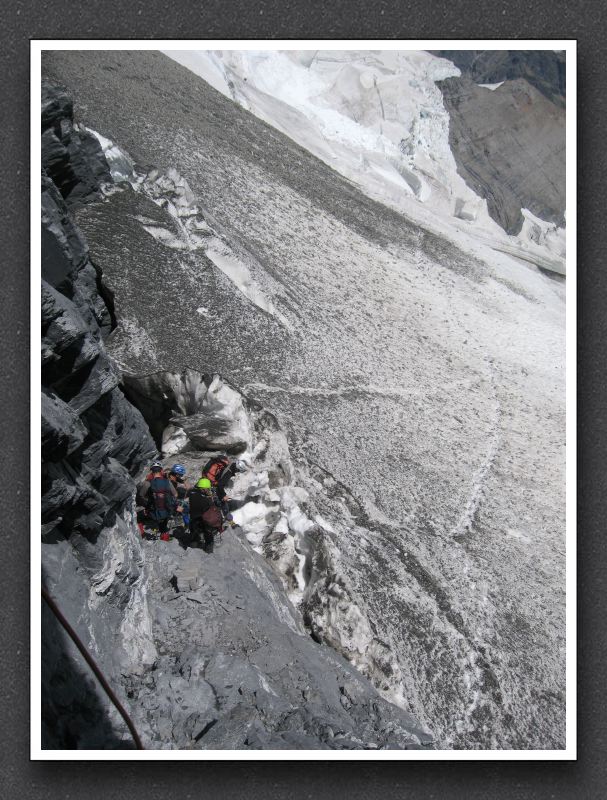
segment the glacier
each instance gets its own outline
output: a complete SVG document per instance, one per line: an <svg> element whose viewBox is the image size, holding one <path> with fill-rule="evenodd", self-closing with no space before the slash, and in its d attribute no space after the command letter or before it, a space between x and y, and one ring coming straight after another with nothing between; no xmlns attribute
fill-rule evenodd
<svg viewBox="0 0 607 800"><path fill-rule="evenodd" d="M471 253L496 260L486 249L492 248L564 275L564 228L549 224L550 235L539 238L529 224L516 236L508 236L488 214L487 205L461 178L449 142L449 117L436 82L462 73L451 61L422 51L274 51L203 51L171 50L162 51L208 81L212 86L293 139L357 185L370 196L393 207L452 240ZM503 82L479 85L495 92Z"/></svg>

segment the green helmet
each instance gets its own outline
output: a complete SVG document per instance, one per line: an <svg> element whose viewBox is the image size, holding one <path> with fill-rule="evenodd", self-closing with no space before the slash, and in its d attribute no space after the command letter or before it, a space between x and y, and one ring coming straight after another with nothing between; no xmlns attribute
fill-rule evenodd
<svg viewBox="0 0 607 800"><path fill-rule="evenodd" d="M196 488L203 489L211 489L211 481L207 478L202 477L204 478L200 478L196 484Z"/></svg>

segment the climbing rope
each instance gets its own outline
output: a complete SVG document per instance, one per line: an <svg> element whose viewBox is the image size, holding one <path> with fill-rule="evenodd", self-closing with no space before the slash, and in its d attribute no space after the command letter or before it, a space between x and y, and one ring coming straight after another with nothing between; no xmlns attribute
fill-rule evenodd
<svg viewBox="0 0 607 800"><path fill-rule="evenodd" d="M121 715L125 722L133 738L136 748L141 750L145 749L131 719L118 698L108 683L95 662L76 633L66 619L44 586L41 587L42 596L48 606L74 643L93 672L110 700Z"/></svg>

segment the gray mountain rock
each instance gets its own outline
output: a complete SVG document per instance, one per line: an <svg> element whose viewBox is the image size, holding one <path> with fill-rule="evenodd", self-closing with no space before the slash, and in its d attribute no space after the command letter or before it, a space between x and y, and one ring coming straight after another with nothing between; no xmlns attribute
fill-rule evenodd
<svg viewBox="0 0 607 800"><path fill-rule="evenodd" d="M105 300L100 272L90 262L86 242L73 220L68 205L102 196L99 181L110 177L97 140L74 130L71 101L64 91L43 87L43 162L49 171L42 174L42 542L43 581L111 679L125 667L124 648L148 662L156 655L150 638L128 621L141 613L141 546L132 536L134 478L156 449L140 413L126 399L118 387L119 373L105 350L104 339L112 328L112 313ZM45 606L42 648L43 674L43 739L45 747L123 747L120 735L116 734L107 701L97 695L95 684L76 651Z"/></svg>
<svg viewBox="0 0 607 800"><path fill-rule="evenodd" d="M67 93L62 89L43 82L42 89L42 138L41 143L43 168L66 199L72 204L76 204L100 197L100 183L111 181L111 175L100 145L96 138L85 131L73 127L73 104Z"/></svg>
<svg viewBox="0 0 607 800"><path fill-rule="evenodd" d="M146 552L150 606L159 641L159 658L143 682L130 682L131 709L148 746L196 749L375 749L396 746L402 749L424 749L433 740L410 715L379 697L372 685L341 657L313 641L301 626L298 614L286 599L280 581L264 560L243 540L237 528L224 534L223 541L212 556L190 549L184 551L174 542L147 543Z"/></svg>
<svg viewBox="0 0 607 800"><path fill-rule="evenodd" d="M564 108L565 104L566 85L565 56L564 52L556 52L552 50L466 50L462 51L444 50L437 50L430 53L450 60L460 69L463 75L480 84L490 84L523 78L557 106Z"/></svg>
<svg viewBox="0 0 607 800"><path fill-rule="evenodd" d="M524 79L509 80L493 92L482 87L469 78L448 78L437 83L443 95L445 105L450 114L449 140L459 172L471 188L487 201L489 214L510 234L519 234L523 223L521 208L526 208L540 218L562 226L565 222L565 181L563 167L565 151L565 112Z"/></svg>

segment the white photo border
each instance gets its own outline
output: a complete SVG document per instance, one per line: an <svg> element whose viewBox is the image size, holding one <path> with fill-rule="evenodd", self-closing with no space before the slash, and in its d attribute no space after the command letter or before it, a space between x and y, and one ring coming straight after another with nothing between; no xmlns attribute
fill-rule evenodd
<svg viewBox="0 0 607 800"><path fill-rule="evenodd" d="M43 51L64 50L317 50L438 50L562 50L566 52L567 101L566 106L566 200L567 218L566 241L566 639L566 745L564 750L445 750L424 751L214 750L42 750L41 731L41 542L40 538L41 496L34 491L31 496L30 673L30 758L37 761L98 760L126 761L167 760L212 761L438 761L571 761L577 759L577 617L576 579L577 517L577 290L577 216L577 41L573 39L551 40L536 39L416 40L310 40L239 40L231 39L209 40L108 40L102 39L54 40L32 39L30 43L30 106L31 183L30 187L31 277L30 305L31 367L30 379L31 413L30 445L31 487L38 486L41 457L40 343L41 333L40 310L41 244L40 222L41 200L39 184L41 165L40 131L41 60Z"/></svg>

